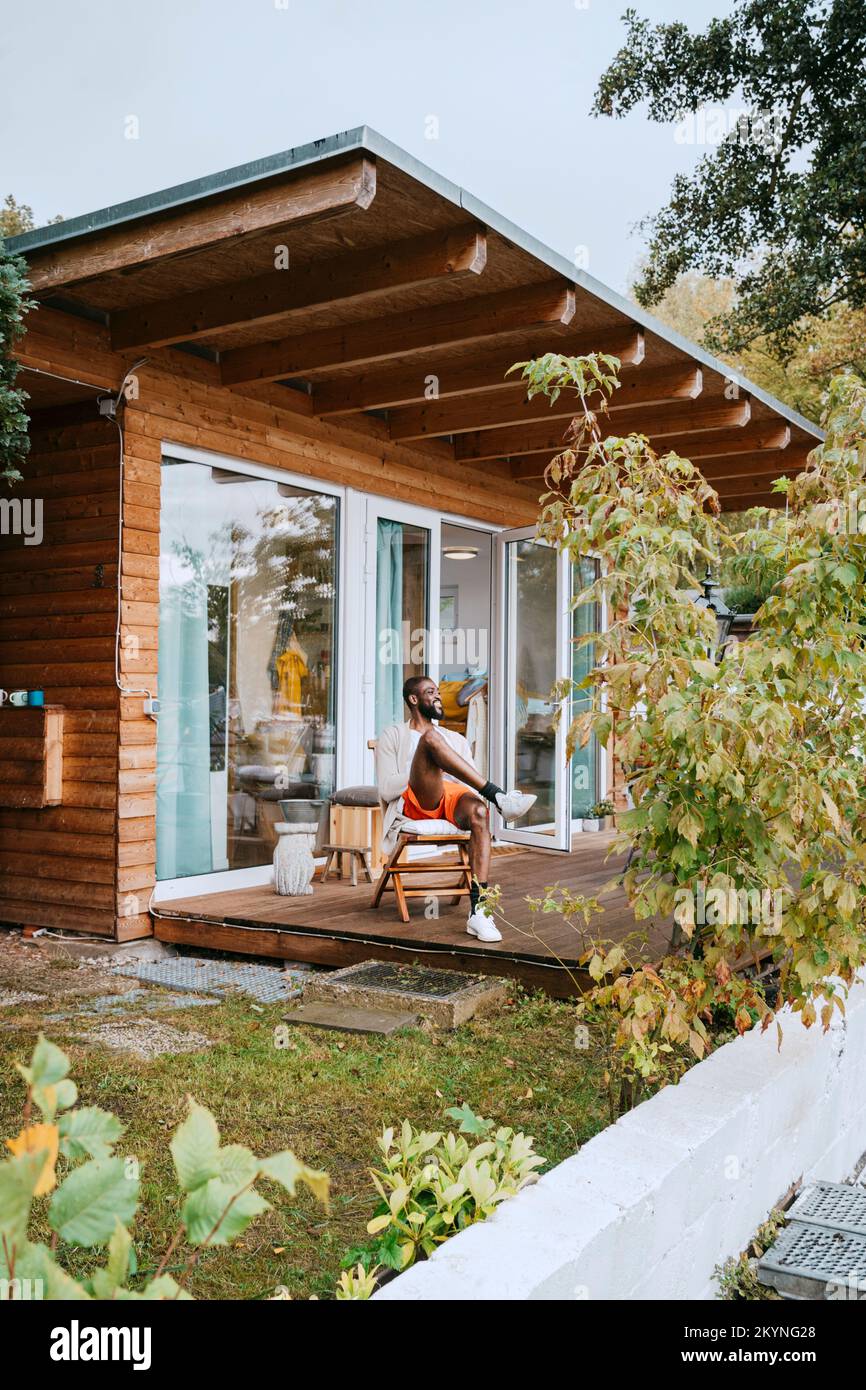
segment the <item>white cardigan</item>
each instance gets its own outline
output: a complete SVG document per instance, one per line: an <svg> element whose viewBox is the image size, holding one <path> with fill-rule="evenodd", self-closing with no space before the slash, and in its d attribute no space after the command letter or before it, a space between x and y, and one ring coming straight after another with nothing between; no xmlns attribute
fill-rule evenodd
<svg viewBox="0 0 866 1390"><path fill-rule="evenodd" d="M400 830L414 824L403 816L403 797L408 787L413 751L412 729L408 721L387 727L377 741L375 753L377 788L383 813L383 852L389 856L395 848ZM463 735L447 728L439 728L441 732L456 753L475 767L470 747Z"/></svg>

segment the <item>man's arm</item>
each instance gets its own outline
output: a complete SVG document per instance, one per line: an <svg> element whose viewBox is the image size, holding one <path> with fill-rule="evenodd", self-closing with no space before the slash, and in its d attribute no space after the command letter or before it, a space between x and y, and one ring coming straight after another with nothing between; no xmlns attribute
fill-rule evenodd
<svg viewBox="0 0 866 1390"><path fill-rule="evenodd" d="M385 730L377 741L375 756L377 783L377 790L382 801L387 804L392 802L404 794L408 786L408 771L400 767L398 758L399 738L399 728L395 725Z"/></svg>

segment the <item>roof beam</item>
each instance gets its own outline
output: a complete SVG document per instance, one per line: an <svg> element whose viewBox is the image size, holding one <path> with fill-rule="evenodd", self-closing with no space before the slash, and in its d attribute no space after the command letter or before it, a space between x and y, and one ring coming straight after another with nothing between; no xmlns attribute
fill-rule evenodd
<svg viewBox="0 0 866 1390"><path fill-rule="evenodd" d="M240 328L255 320L255 327L284 318L293 313L339 302L341 306L370 299L397 289L409 289L445 278L479 274L486 268L487 242L484 228L469 226L430 234L295 267L290 259L288 267L227 284L207 285L188 293L111 314L111 338L113 350L166 346Z"/></svg>
<svg viewBox="0 0 866 1390"><path fill-rule="evenodd" d="M756 506L762 506L779 509L785 505L785 498L784 494L767 491L753 496L725 496L720 499L722 513L740 512Z"/></svg>
<svg viewBox="0 0 866 1390"><path fill-rule="evenodd" d="M794 476L806 466L811 449L797 445L786 451L767 451L712 460L698 465L706 478L715 486L718 479L740 479L759 476L770 478L785 476Z"/></svg>
<svg viewBox="0 0 866 1390"><path fill-rule="evenodd" d="M761 473L773 477L798 471L805 466L811 446L799 442L787 453L782 442L775 446L769 443L760 449L755 442L754 423L742 428L739 433L745 437L746 450L740 453L736 432L726 431L723 438L729 440L724 457L718 454L719 445L717 441L707 448L713 457L702 460L700 456L704 447L702 435L686 443L679 441L674 446L663 440L658 441L658 451L668 452L673 448L696 464L711 483L715 478L746 476ZM548 457L530 455L525 461L513 463L508 475L514 479L541 477L547 465L555 454ZM787 441L790 435L788 426L775 428L776 437ZM773 433L761 424L764 437L769 441Z"/></svg>
<svg viewBox="0 0 866 1390"><path fill-rule="evenodd" d="M568 325L575 314L575 291L571 285L559 280L489 295L465 298L392 315L313 331L225 352L221 361L222 383L231 386L297 377L347 366L362 366L446 346L486 341L500 335L553 324Z"/></svg>
<svg viewBox="0 0 866 1390"><path fill-rule="evenodd" d="M313 394L313 412L323 418L368 410L399 407L426 400L458 398L481 390L514 389L516 379L505 375L516 361L533 353L535 345L522 343L519 347L509 346L482 353L470 362L449 360L418 363L410 367L386 367L349 379L338 379L315 388ZM618 357L624 366L641 364L645 354L644 334L638 327L630 326L625 328L607 328L557 339L554 345L564 354L575 356L601 351ZM548 350L552 345L546 338L539 350Z"/></svg>
<svg viewBox="0 0 866 1390"><path fill-rule="evenodd" d="M733 432L727 431L714 432L695 442L687 456L692 462L724 457L733 454L781 451L787 448L791 439L791 431L788 425L778 421L763 419L754 421L745 428ZM660 439L659 444L667 450L666 442ZM651 437L651 444L656 445Z"/></svg>
<svg viewBox="0 0 866 1390"><path fill-rule="evenodd" d="M695 402L687 406L677 403L654 408L642 406L631 411L617 411L607 423L601 417L600 422L603 435L625 435L636 432L667 438L682 436L723 428L738 428L747 424L750 416L750 403L746 397L734 402L713 400ZM466 461L561 451L568 447L562 420L558 422L490 429L460 436L455 441L455 458Z"/></svg>
<svg viewBox="0 0 866 1390"><path fill-rule="evenodd" d="M368 157L353 157L338 165L312 169L299 176L262 187L248 186L227 195L211 198L177 212L148 218L145 210L134 224L127 222L109 232L87 235L72 244L60 241L50 250L35 250L28 259L28 273L33 294L45 295L115 272L123 272L175 256L199 251L223 242L280 227L324 219L355 210L367 210L376 195L376 163Z"/></svg>
<svg viewBox="0 0 866 1390"><path fill-rule="evenodd" d="M563 392L553 404L543 392L527 399L525 388L518 379L510 392L487 392L454 400L437 400L422 406L415 406L394 412L389 420L391 439L406 440L492 429L503 425L573 418L580 407L579 400L572 391ZM624 376L611 399L609 409L616 411L640 404L647 405L682 399L695 399L701 392L703 383L701 370L689 362L671 367L664 367L649 372L639 369Z"/></svg>

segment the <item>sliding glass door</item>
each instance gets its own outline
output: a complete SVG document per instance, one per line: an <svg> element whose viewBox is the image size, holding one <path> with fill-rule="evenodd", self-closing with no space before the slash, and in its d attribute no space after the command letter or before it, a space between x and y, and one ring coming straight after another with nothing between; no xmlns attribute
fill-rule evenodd
<svg viewBox="0 0 866 1390"><path fill-rule="evenodd" d="M335 781L335 695L339 498L221 467L166 458L162 470L157 791L157 878L167 880L267 865L272 859L281 800L327 798Z"/></svg>

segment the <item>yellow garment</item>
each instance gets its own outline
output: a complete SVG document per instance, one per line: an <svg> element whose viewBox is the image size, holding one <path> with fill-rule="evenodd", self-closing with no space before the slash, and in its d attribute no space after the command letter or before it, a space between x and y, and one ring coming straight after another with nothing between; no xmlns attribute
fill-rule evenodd
<svg viewBox="0 0 866 1390"><path fill-rule="evenodd" d="M304 653L294 634L287 649L276 660L275 664L279 685L280 705L289 712L301 715L301 682L309 673Z"/></svg>
<svg viewBox="0 0 866 1390"><path fill-rule="evenodd" d="M468 707L457 704L457 695L466 683L465 678L456 680L443 680L438 683L443 706L443 718L440 722L447 727L460 732L465 732L468 715Z"/></svg>

